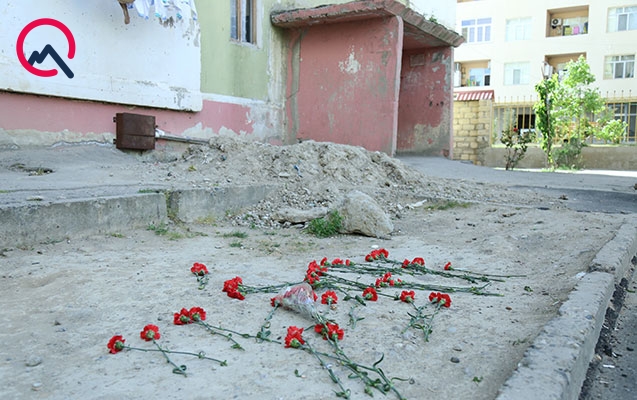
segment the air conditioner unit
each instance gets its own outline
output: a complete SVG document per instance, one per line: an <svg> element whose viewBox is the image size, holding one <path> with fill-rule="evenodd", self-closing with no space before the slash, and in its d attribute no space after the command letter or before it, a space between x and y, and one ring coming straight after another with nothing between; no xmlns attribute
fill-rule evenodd
<svg viewBox="0 0 637 400"><path fill-rule="evenodd" d="M562 19L558 18L553 18L551 21L551 26L554 28L562 25Z"/></svg>

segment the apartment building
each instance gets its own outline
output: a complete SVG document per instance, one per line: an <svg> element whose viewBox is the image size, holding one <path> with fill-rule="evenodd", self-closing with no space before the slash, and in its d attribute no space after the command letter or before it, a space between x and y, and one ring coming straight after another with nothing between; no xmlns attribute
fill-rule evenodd
<svg viewBox="0 0 637 400"><path fill-rule="evenodd" d="M637 0L537 0L533 1L511 0L457 0L456 28L465 38L466 42L454 51L455 66L454 84L456 96L460 93L475 91L489 94L496 104L505 102L530 103L535 99L534 86L547 74L556 73L563 75L568 61L584 56L596 78L594 85L599 89L618 118L625 120L630 126L624 141L631 143L636 141L635 132L637 112L637 80L635 76L635 58L637 51ZM531 107L527 107L525 113L518 118L520 128L533 128L534 120Z"/></svg>

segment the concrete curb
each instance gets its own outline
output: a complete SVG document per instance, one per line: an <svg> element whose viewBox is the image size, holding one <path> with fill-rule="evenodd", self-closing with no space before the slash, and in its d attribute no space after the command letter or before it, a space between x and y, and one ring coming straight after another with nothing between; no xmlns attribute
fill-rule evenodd
<svg viewBox="0 0 637 400"><path fill-rule="evenodd" d="M190 222L211 216L221 216L228 210L235 211L263 200L277 188L272 185L254 185L213 188L209 190L198 189L170 190L163 192L147 193L69 200L62 202L5 205L0 207L0 248L26 246L41 243L59 242L78 235L117 233L128 229L145 227L151 224L166 222L169 217L186 222Z"/></svg>
<svg viewBox="0 0 637 400"><path fill-rule="evenodd" d="M116 233L124 229L137 228L152 223L158 223L167 219L166 201L163 194L152 193L127 196L116 196L93 199L78 199L62 202L55 202L43 204L34 204L0 207L0 220L4 222L0 226L0 246L7 247L27 246L39 243L59 242L73 236L79 235L101 233Z"/></svg>
<svg viewBox="0 0 637 400"><path fill-rule="evenodd" d="M629 218L620 228L614 238L605 244L592 262L588 272L576 286L565 303L561 306L557 316L549 322L527 350L517 369L500 389L497 400L533 400L537 399L550 400L554 399L569 400L578 398L600 334L606 311L615 288L615 283L620 281L626 274L637 251L637 218Z"/></svg>

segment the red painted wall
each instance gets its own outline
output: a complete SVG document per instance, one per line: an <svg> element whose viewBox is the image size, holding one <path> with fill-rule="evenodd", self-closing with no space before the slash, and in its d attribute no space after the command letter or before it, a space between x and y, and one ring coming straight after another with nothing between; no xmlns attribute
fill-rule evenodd
<svg viewBox="0 0 637 400"><path fill-rule="evenodd" d="M442 47L417 50L411 50L403 54L398 119L397 151L404 152L417 152L421 154L434 154L439 155L450 149L453 92L451 79L452 75L452 47Z"/></svg>
<svg viewBox="0 0 637 400"><path fill-rule="evenodd" d="M115 134L116 126L112 119L116 113L127 112L155 116L158 127L170 134L178 135L200 123L202 129L210 129L217 134L223 128L248 135L254 134L254 121L250 119L251 106L204 100L202 111L196 113L94 102L7 92L0 92L0 128L9 131L29 130L45 132L54 132L69 131L81 137L85 135L107 133Z"/></svg>
<svg viewBox="0 0 637 400"><path fill-rule="evenodd" d="M369 150L378 150L394 155L396 143L399 85L400 57L402 52L403 22L399 17L386 17L354 22L316 25L291 33L288 67L291 74L288 78L289 101L287 105L289 130L293 139L311 139L363 146Z"/></svg>

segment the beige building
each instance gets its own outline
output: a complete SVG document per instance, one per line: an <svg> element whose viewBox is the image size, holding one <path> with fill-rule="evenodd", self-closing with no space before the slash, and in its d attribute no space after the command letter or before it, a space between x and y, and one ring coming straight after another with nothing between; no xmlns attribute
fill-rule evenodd
<svg viewBox="0 0 637 400"><path fill-rule="evenodd" d="M635 59L637 51L637 0L523 0L458 0L456 14L456 30L462 33L467 41L455 50L455 74L454 79L455 93L466 100L472 97L465 92L482 92L493 97L496 112L498 104L513 103L528 106L536 99L534 87L546 73L553 72L563 75L565 63L582 55L587 59L593 74L598 78L594 84L607 99L616 116L628 122L629 126L625 141L629 143L636 143L635 131L637 112L637 80L635 76ZM532 129L535 122L531 106L521 108L517 120L518 127Z"/></svg>

